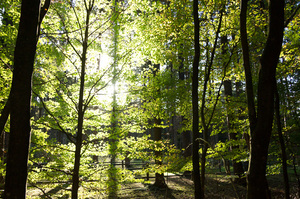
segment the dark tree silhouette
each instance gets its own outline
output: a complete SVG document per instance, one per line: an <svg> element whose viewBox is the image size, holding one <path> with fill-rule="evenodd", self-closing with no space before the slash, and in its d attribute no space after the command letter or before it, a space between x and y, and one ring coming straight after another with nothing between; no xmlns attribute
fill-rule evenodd
<svg viewBox="0 0 300 199"><path fill-rule="evenodd" d="M247 39L246 24L247 0L242 0L240 19L240 26L243 54L246 82L248 106L250 126L251 135L250 158L250 162L247 179L248 183L247 192L248 190L247 196L249 199L256 198L271 198L266 177L266 169L268 153L268 149L271 136L274 112L274 98L276 83L276 69L282 45L284 26L284 0L269 0L269 25L267 41L260 61L261 65L258 82L257 101L257 112L256 114L254 103L254 98L252 86L252 80L250 67L249 54Z"/></svg>
<svg viewBox="0 0 300 199"><path fill-rule="evenodd" d="M12 87L9 100L10 106L7 107L10 109L10 125L9 144L6 171L4 198L22 199L26 197L27 169L29 147L30 143L31 128L30 125L30 115L31 95L32 77L36 48L39 32L39 27L50 5L50 0L47 0L41 10L40 7L40 0L22 0L21 14L14 56L14 63Z"/></svg>
<svg viewBox="0 0 300 199"><path fill-rule="evenodd" d="M200 28L199 25L198 4L198 0L193 0L193 7L194 29L194 43L195 53L193 63L192 89L192 96L193 118L193 125L192 129L193 133L192 159L193 165L193 173L195 198L204 198L204 194L201 190L200 170L199 165L199 140L198 142L199 136L199 123L198 94L198 84L199 86L198 79L199 67L200 53L199 32Z"/></svg>

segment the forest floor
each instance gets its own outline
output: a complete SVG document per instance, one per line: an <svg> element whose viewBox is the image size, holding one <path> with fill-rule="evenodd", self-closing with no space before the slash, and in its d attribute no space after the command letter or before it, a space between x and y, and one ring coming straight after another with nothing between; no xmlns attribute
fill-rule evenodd
<svg viewBox="0 0 300 199"><path fill-rule="evenodd" d="M147 183L133 183L123 184L117 194L118 195L112 198L121 199L192 199L194 194L193 181L181 176L170 176L166 178L167 188L158 188L152 185L154 179L150 179ZM206 178L206 187L205 185L206 192L205 194L207 199L234 199L236 198L241 199L246 198L246 187L238 185L232 183L228 176L222 174L214 175L208 175ZM281 175L275 175L270 177L269 175L268 180L272 195L272 198L277 199L284 198L284 189ZM49 198L42 193L38 193L36 189L29 189L27 197L32 199L39 198ZM96 199L107 198L106 194L101 195L97 194L97 196L92 196L86 193L84 194L80 194L79 198L86 199ZM297 194L297 185L294 180L291 184L291 199L298 199L300 198ZM64 194L63 196L54 198L70 198L70 194Z"/></svg>
<svg viewBox="0 0 300 199"><path fill-rule="evenodd" d="M144 198L153 199L194 199L194 192L193 181L185 178L176 176L177 177L170 177L166 182L169 188L160 189L153 186L153 182L150 184L131 185L130 189L122 189L117 198L124 199L133 199L131 198L140 199ZM237 185L231 182L229 178L224 177L220 177L220 175L211 175L206 177L206 186L205 184L206 193L205 194L207 199L242 199L246 198L247 191L245 186ZM284 189L282 179L277 178L280 176L270 176L268 180L269 180L270 189L271 189L272 198L277 199L284 199ZM291 199L300 199L300 197L296 195L297 189L296 183L291 183ZM136 189L132 187L137 186Z"/></svg>

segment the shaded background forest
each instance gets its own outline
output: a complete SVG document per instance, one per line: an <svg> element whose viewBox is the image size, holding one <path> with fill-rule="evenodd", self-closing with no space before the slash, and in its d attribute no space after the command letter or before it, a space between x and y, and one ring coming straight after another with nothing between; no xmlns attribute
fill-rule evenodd
<svg viewBox="0 0 300 199"><path fill-rule="evenodd" d="M248 187L248 199L262 193L253 189L253 184L262 187L262 191L269 191L268 184L263 182L267 176L283 174L286 198L300 193L299 162L300 125L299 111L300 95L299 69L300 27L299 2L292 0L282 1L275 11L270 8L277 3L269 4L265 1L193 1L185 0L157 1L141 0L123 1L87 0L70 1L58 0L35 1L36 8L27 0L15 1L4 0L0 4L0 76L1 143L0 182L6 193L5 198L14 198L7 195L19 189L17 198L25 198L26 188L40 190L44 197L53 198L66 197L117 198L122 184L139 182L146 183L152 178L155 187L167 188L166 175L183 175L194 180L195 198L205 198L205 174L223 173L234 184ZM272 56L276 63L266 68L272 68L274 77L262 78L260 72L265 68L264 61L268 56L267 51L270 35L279 33L283 33L281 40L272 40L271 44L279 43L278 56ZM261 93L270 93L273 107L273 112L260 112ZM282 26L276 31L272 26L270 13L278 15L277 11L283 10ZM271 118L270 131L258 131L260 118ZM264 165L261 173L248 170L251 153L251 164ZM19 107L23 107L21 97L27 97L28 110L23 114ZM21 20L26 17L37 20L30 26ZM19 59L31 53L32 64ZM290 194L292 180L298 183L298 189ZM31 41L32 48L25 48L21 41ZM19 80L20 92L10 88ZM29 122L22 126L20 120L12 119L19 116ZM272 89L261 90L268 83ZM251 174L256 178L261 184L251 180ZM60 191L50 193L56 186ZM266 152L260 159L254 158ZM11 174L20 170L20 175Z"/></svg>

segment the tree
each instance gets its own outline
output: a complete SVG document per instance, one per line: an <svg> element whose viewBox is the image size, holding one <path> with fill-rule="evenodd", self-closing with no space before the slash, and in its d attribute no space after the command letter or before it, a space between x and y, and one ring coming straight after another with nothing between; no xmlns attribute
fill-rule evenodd
<svg viewBox="0 0 300 199"><path fill-rule="evenodd" d="M228 131L228 137L229 141L233 141L233 142L237 140L237 133L234 128L236 128L234 125L234 112L235 110L230 103L231 100L233 96L232 85L232 81L228 79L229 80L224 80L223 85L224 83L224 89L226 112L226 120ZM244 173L242 162L238 162L235 160L233 160L233 170L234 174L238 176L238 179L234 180L240 184L244 184L246 183L245 178L242 178ZM222 51L221 53L223 56L224 61L225 59L227 49L226 46L228 45L228 41L227 36L222 36L221 39L221 45ZM235 151L234 150L239 148L239 145L233 144L230 148L231 152ZM226 70L226 63L224 62L223 64L225 68L224 70Z"/></svg>
<svg viewBox="0 0 300 199"><path fill-rule="evenodd" d="M87 104L84 104L84 95L85 81L86 69L87 55L89 34L90 20L90 16L92 12L94 5L94 1L85 2L83 3L85 4L86 14L84 34L82 36L83 40L82 41L82 53L81 58L80 87L78 103L78 113L76 141L75 146L76 146L75 153L75 159L72 180L72 199L78 199L79 179L79 172L80 164L81 152L83 137L83 126L84 116Z"/></svg>
<svg viewBox="0 0 300 199"><path fill-rule="evenodd" d="M265 176L274 165L267 164L266 158L270 153L278 155L277 137L269 135L275 122L271 116L274 112L275 73L278 79L279 96L276 96L276 115L283 114L283 127L281 142L286 142L287 156L296 162L297 133L299 128L299 110L294 108L298 103L299 79L299 49L298 21L288 18L285 23L286 32L283 44L284 50L278 73L274 72L279 54L280 37L273 22L278 16L279 6L271 7L279 1L271 0L269 32L267 37L267 6L265 1L255 1L248 7L243 0L239 17L238 2L184 0L160 1L139 0L141 1L72 0L67 2L55 1L42 26L37 22L38 36L41 29L41 37L37 46L34 64L32 110L31 138L28 182L43 191L45 196L56 197L61 193L51 193L46 191L48 185L37 183L42 180L56 183L56 189L67 185L72 180L72 190L66 190L63 197L79 198L81 193L99 195L99 189L104 190L109 198L118 197L118 190L122 181L134 181L134 174L155 173L155 186L166 187L163 172L181 172L193 170L195 198L204 198L206 172L210 173L210 166L215 166L216 161L222 159L230 175L229 163L232 159L235 174L242 176L242 163L237 161L248 159L248 151L241 135L251 133L251 159L248 178L249 198L255 197L270 196ZM0 80L1 93L0 106L1 111L0 128L4 129L10 110L10 103L17 101L9 97L10 79L6 74L12 64L10 60L8 35L0 34L0 58L0 77L4 76L4 81ZM117 167L118 161L126 159L134 162L137 158L147 165L140 171ZM299 9L296 0L288 0L285 12L294 17ZM0 8L0 17L5 21L1 24L1 30L10 30L3 16L12 16L10 10ZM239 43L241 38L245 73L241 74ZM193 148L192 167L189 157L183 158L187 153L182 148ZM244 74L246 78L246 89L248 100L248 110L245 106L246 98L241 94L245 84ZM261 56L260 76L258 77L259 65L256 61ZM268 163L279 160L269 155ZM268 37L267 44L264 49L263 43ZM239 19L241 36L238 35ZM249 120L244 116L247 110ZM282 106L278 108L279 98ZM192 142L189 132L193 133ZM27 108L26 118L30 114ZM15 110L11 116L17 116Z"/></svg>
<svg viewBox="0 0 300 199"><path fill-rule="evenodd" d="M192 150L193 170L194 188L195 194L194 198L204 198L204 193L201 184L200 174L199 161L199 140L198 142L199 136L199 119L198 96L198 76L199 70L200 52L199 33L200 29L199 25L198 6L198 0L193 0L193 8L194 30L194 58L193 65L192 88L192 96L193 118L193 146Z"/></svg>
<svg viewBox="0 0 300 199"><path fill-rule="evenodd" d="M120 29L115 25L122 20L117 21L123 11L123 6L119 12L111 12L111 3L105 5L100 1L78 1L74 4L70 3L66 4L57 3L53 9L51 21L47 21L48 25L43 32L43 46L39 46L42 52L38 58L38 70L34 76L41 78L35 82L35 91L36 99L35 104L44 109L46 114L36 120L35 141L38 147L34 147L36 151L46 154L45 158L32 158L32 162L44 166L44 178L51 181L57 179L61 181L72 178L72 197L78 197L78 189L82 183L87 183L92 186L96 184L92 180L99 178L99 173L106 171L103 167L104 162L99 162L99 158L110 155L113 157L112 166L113 166L118 153L114 145L112 151L104 149L108 144L104 140L120 139L115 133L114 124L117 124L119 111L113 101L111 111L108 104L101 103L109 97L102 99L103 94L109 96L110 90L102 91L109 86L110 82L115 83L122 70L121 69L125 64L128 51L121 58L117 51L117 34L112 42L107 29ZM43 133L38 131L47 131L53 136L53 131L58 134L55 138L63 136L69 140L65 143L56 138L56 143L48 139L49 146L43 151L38 149L41 143L36 137L42 137ZM107 57L101 58L105 51L114 58L110 64ZM66 161L61 161L56 156L66 157ZM110 182L102 180L102 186L108 185ZM72 12L64 13L69 8ZM72 170L70 161L74 162ZM117 187L111 185L111 190ZM109 52L113 46L113 53ZM124 65L118 67L119 62ZM108 136L106 132L113 132ZM118 185L115 180L113 185ZM46 177L52 175L52 178ZM55 19L56 23L52 23Z"/></svg>
<svg viewBox="0 0 300 199"><path fill-rule="evenodd" d="M200 110L200 119L202 127L203 137L203 144L201 160L201 180L202 190L204 193L205 172L205 168L207 151L209 147L209 129L214 113L215 106L214 106L212 111L208 118L208 120L205 113L206 105L206 97L208 89L208 85L211 77L212 68L218 41L221 28L222 20L224 10L223 6L220 11L220 16L216 32L215 33L215 37L210 57L209 56L207 51L207 58L205 66L204 77L203 89L202 94ZM219 95L218 93L216 98L213 104L217 104ZM218 92L219 93L220 92L220 88Z"/></svg>
<svg viewBox="0 0 300 199"><path fill-rule="evenodd" d="M1 52L0 50L1 56L1 75L3 78L2 84L4 84L1 86L2 90L1 92L3 99L7 99L2 102L4 106L1 111L0 124L0 131L3 135L4 137L4 128L8 119L10 108L9 110L10 105L10 101L8 100L11 83L12 66L13 58L13 49L16 38L16 25L13 21L14 16L11 16L11 10L9 9L8 2L4 2L2 6L1 5L1 10L3 10L3 13L1 13L2 21L1 19L2 24L0 28L3 34L1 34L0 38ZM19 12L14 12L12 13L16 14ZM12 5L15 6L17 5Z"/></svg>
<svg viewBox="0 0 300 199"><path fill-rule="evenodd" d="M259 198L257 197L271 198L266 177L266 169L268 153L268 149L271 136L274 111L274 99L276 80L276 69L283 40L284 20L284 1L271 0L269 7L269 24L268 35L266 43L260 62L261 65L258 82L257 101L257 114L255 110L250 66L249 55L247 40L246 24L247 0L243 0L241 3L240 26L243 54L245 74L246 75L247 97L251 135L250 158L250 162L247 179L248 180L247 193L247 198Z"/></svg>
<svg viewBox="0 0 300 199"><path fill-rule="evenodd" d="M275 89L275 110L276 122L278 134L278 136L281 148L281 156L282 162L283 176L285 191L285 199L289 199L290 197L290 188L288 175L287 168L287 161L286 148L283 135L282 128L280 110L280 102L278 90L277 85L277 83L276 82Z"/></svg>
<svg viewBox="0 0 300 199"><path fill-rule="evenodd" d="M118 108L118 104L116 96L116 88L118 69L119 59L118 55L119 39L120 26L119 25L119 2L115 0L113 2L112 12L115 14L111 21L112 25L112 42L113 40L112 48L112 52L111 52L113 60L113 77L112 81L113 87L112 104L111 119L111 128L109 131L109 154L111 157L110 164L108 172L109 179L107 181L108 190L109 194L108 198L117 198L118 185L117 172L116 163L117 153L119 142L118 138L120 135L120 131L118 125L118 112L119 112Z"/></svg>
<svg viewBox="0 0 300 199"><path fill-rule="evenodd" d="M162 120L158 117L159 113L157 113L154 115L153 122L154 126L153 131L153 140L156 142L161 142L162 140L162 128L158 126L160 125ZM161 188L167 187L167 184L165 183L164 174L163 172L156 172L155 175L155 181L154 185ZM163 165L162 164L162 152L159 150L161 149L155 149L154 154L155 152L155 164L157 164L159 166ZM153 77L154 79L156 75L160 70L160 66L159 64L155 64L153 70ZM160 95L160 88L157 89L158 95Z"/></svg>
<svg viewBox="0 0 300 199"><path fill-rule="evenodd" d="M38 40L39 30L42 20L46 13L50 5L50 1L46 1L44 7L40 8L40 0L31 1L23 0L21 7L21 14L14 56L14 66L12 86L10 96L11 104L10 109L11 121L10 126L9 145L7 161L4 198L25 198L26 194L27 170L28 156L30 141L30 134L31 130L30 125L30 114L31 94L32 76L37 42Z"/></svg>

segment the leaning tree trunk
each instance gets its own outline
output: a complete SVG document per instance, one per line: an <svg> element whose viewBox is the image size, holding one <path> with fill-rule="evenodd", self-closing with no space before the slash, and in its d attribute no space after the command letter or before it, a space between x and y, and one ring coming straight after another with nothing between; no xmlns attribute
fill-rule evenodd
<svg viewBox="0 0 300 199"><path fill-rule="evenodd" d="M31 129L30 124L31 87L32 83L32 76L37 43L40 8L40 0L22 0L21 14L18 33L14 55L14 66L12 86L10 96L11 103L10 110L11 115L10 120L10 130L8 154L7 160L5 186L4 198L15 198L20 199L26 197L27 170L28 156L29 150Z"/></svg>
<svg viewBox="0 0 300 199"><path fill-rule="evenodd" d="M269 28L267 41L260 61L261 63L261 67L259 75L257 97L257 115L254 124L250 122L250 127L252 130L251 135L250 158L250 162L247 179L248 180L247 195L248 199L257 198L271 198L266 177L266 168L267 164L268 150L272 129L274 110L274 94L276 82L276 69L281 49L283 39L284 21L284 0L270 0L269 11ZM242 0L241 20L244 28L245 28L246 21L245 23L247 7L247 1ZM245 36L245 32L242 32L242 24L241 22L241 37ZM248 101L254 101L254 98L250 99L247 94ZM246 79L246 84L249 83Z"/></svg>

